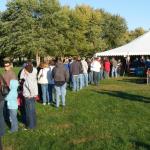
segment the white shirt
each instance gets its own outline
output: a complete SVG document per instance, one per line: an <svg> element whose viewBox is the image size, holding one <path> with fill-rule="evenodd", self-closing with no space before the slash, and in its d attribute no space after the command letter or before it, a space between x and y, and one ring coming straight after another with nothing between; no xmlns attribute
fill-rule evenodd
<svg viewBox="0 0 150 150"><path fill-rule="evenodd" d="M99 62L96 60L94 60L91 64L91 71L98 72L100 72L101 65L100 62Z"/></svg>
<svg viewBox="0 0 150 150"><path fill-rule="evenodd" d="M41 69L38 75L38 83L41 84L46 84L50 83L51 79L51 70L48 66L48 68L45 68Z"/></svg>
<svg viewBox="0 0 150 150"><path fill-rule="evenodd" d="M83 73L86 74L87 74L88 69L88 65L86 61L84 60L82 60L81 63L82 63Z"/></svg>

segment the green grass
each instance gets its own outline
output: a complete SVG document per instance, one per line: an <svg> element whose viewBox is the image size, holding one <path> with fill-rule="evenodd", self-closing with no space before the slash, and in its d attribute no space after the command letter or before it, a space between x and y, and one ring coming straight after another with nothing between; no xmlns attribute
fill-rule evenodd
<svg viewBox="0 0 150 150"><path fill-rule="evenodd" d="M141 84L140 79L134 78L130 78L126 77L126 78L111 79L107 80L103 80L98 87L94 86L90 86L84 89L77 93L72 92L68 90L66 101L67 105L64 112L61 107L57 110L51 106L44 106L38 103L36 104L37 118L37 128L33 131L24 131L21 123L19 123L19 132L13 134L7 133L6 134L3 139L3 142L5 150L74 150L146 150L150 149L150 86L145 84Z"/></svg>

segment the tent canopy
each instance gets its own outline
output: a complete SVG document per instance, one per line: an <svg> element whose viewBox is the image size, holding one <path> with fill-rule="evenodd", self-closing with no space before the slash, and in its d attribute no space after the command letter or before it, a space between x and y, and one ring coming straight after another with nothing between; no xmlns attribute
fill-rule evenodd
<svg viewBox="0 0 150 150"><path fill-rule="evenodd" d="M132 41L129 43L120 47L110 50L104 52L96 53L95 56L125 56L140 55L150 55L150 31Z"/></svg>

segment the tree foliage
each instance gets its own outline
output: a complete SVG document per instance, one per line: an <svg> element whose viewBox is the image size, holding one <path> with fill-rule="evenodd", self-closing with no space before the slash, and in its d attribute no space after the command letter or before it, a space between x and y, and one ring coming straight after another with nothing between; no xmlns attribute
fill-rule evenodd
<svg viewBox="0 0 150 150"><path fill-rule="evenodd" d="M61 6L57 0L11 0L7 5L7 10L0 13L0 54L4 56L11 56L12 58L16 58L22 56L29 57L33 58L37 53L41 56L53 55L55 56L62 55L60 56L69 55L92 55L96 51L113 48L121 45L131 40L144 33L144 29L139 28L134 31L129 32L127 26L125 19L117 15L113 15L104 11L100 9L94 9L86 5L76 6L73 10L67 6Z"/></svg>

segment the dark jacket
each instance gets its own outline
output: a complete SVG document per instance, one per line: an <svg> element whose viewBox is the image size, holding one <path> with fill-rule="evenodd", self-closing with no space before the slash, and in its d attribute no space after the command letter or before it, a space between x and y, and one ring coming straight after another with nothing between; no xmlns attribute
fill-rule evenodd
<svg viewBox="0 0 150 150"><path fill-rule="evenodd" d="M2 95L2 83L3 85L2 81L3 83L2 76L0 74L0 102L3 101L4 101L4 97Z"/></svg>
<svg viewBox="0 0 150 150"><path fill-rule="evenodd" d="M4 103L4 97L2 95L1 89L2 90L1 86L2 84L2 79L0 74L0 139L2 135L3 136L5 132L5 125L3 113Z"/></svg>
<svg viewBox="0 0 150 150"><path fill-rule="evenodd" d="M82 67L80 62L78 61L73 61L71 64L70 69L71 75L79 75L81 73Z"/></svg>
<svg viewBox="0 0 150 150"><path fill-rule="evenodd" d="M52 77L53 77L55 82L67 82L69 78L69 73L67 69L65 68L63 63L57 63L53 70L52 71Z"/></svg>
<svg viewBox="0 0 150 150"><path fill-rule="evenodd" d="M8 86L10 85L10 80L13 80L11 79L16 80L17 78L17 77L14 71L12 70L7 70L9 71L5 71L3 74L3 77Z"/></svg>

